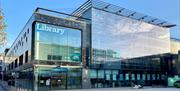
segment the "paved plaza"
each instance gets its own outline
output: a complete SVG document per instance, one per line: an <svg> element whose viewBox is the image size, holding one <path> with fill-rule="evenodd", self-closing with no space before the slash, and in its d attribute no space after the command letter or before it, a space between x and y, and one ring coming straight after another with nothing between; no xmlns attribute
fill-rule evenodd
<svg viewBox="0 0 180 91"><path fill-rule="evenodd" d="M5 91L1 86L0 87L0 91Z"/></svg>
<svg viewBox="0 0 180 91"><path fill-rule="evenodd" d="M146 87L142 89L125 88L108 88L94 89L84 89L70 90L63 90L66 91L180 91L180 88L154 88L150 87ZM59 89L58 91L60 91Z"/></svg>

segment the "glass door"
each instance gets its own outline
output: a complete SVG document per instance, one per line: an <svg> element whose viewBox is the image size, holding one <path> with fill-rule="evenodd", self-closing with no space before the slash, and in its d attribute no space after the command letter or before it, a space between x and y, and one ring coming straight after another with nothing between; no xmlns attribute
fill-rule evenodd
<svg viewBox="0 0 180 91"><path fill-rule="evenodd" d="M47 71L42 71L38 73L38 81L37 79L38 83L38 91L46 91L50 90L51 84L50 86L51 77L50 73Z"/></svg>
<svg viewBox="0 0 180 91"><path fill-rule="evenodd" d="M65 72L61 72L63 73L52 73L51 79L50 84L51 82L51 90L58 90L67 89L67 73Z"/></svg>
<svg viewBox="0 0 180 91"><path fill-rule="evenodd" d="M37 75L35 75L35 79L37 76L37 78L35 82L37 82L37 90L40 91L58 90L73 89L77 89L81 88L82 77L82 73L81 68L65 68L57 67L55 68L39 67L37 71L34 73L37 73Z"/></svg>
<svg viewBox="0 0 180 91"><path fill-rule="evenodd" d="M37 88L38 86L38 91L42 91L57 90L62 90L67 89L67 69L57 68L48 68L44 67L46 68L39 67L37 72L38 74L38 78L37 80L38 84Z"/></svg>

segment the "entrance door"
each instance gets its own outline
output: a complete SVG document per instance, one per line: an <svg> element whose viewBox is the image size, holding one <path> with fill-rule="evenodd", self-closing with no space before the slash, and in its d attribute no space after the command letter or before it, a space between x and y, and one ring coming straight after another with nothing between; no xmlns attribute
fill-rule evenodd
<svg viewBox="0 0 180 91"><path fill-rule="evenodd" d="M67 73L66 72L64 73L52 73L51 79L50 84L51 82L51 90L58 90L67 89Z"/></svg>
<svg viewBox="0 0 180 91"><path fill-rule="evenodd" d="M38 70L37 70L34 72L38 74L35 74L35 78L37 77L36 81L34 81L38 83L39 84L35 85L35 89L37 86L38 91L43 91L56 90L73 89L77 89L81 88L82 77L81 75L82 73L81 68L65 68L57 67L55 68L39 67Z"/></svg>
<svg viewBox="0 0 180 91"><path fill-rule="evenodd" d="M37 72L38 73L37 77L38 75L38 81L37 79L38 83L38 91L42 91L57 90L62 90L67 89L67 69L57 68L54 69L50 68L41 68L43 67L39 68Z"/></svg>

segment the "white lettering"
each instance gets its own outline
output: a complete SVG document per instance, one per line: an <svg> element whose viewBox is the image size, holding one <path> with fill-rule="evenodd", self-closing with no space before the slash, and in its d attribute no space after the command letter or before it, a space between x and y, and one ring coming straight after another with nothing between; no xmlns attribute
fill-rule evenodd
<svg viewBox="0 0 180 91"><path fill-rule="evenodd" d="M50 32L58 33L62 35L63 35L65 31L64 30L64 29L59 28L61 27L50 25L40 23L36 23L36 29L39 30Z"/></svg>

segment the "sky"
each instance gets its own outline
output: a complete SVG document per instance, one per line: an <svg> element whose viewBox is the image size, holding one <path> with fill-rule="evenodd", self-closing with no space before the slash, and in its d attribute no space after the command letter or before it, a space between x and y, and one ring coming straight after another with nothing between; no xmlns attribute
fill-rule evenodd
<svg viewBox="0 0 180 91"><path fill-rule="evenodd" d="M87 0L0 0L0 6L3 10L4 15L5 17L5 21L7 25L7 27L5 31L7 32L7 40L8 42L6 46L4 47L10 47L20 32L23 28L30 17L33 13L36 8L39 7L55 10L66 13L70 13L72 12L86 1ZM177 25L177 26L172 28L171 31L171 37L175 38L180 39L180 0L103 0L103 1L116 5L138 12L151 16L164 20ZM3 49L0 49L0 53L2 50Z"/></svg>

